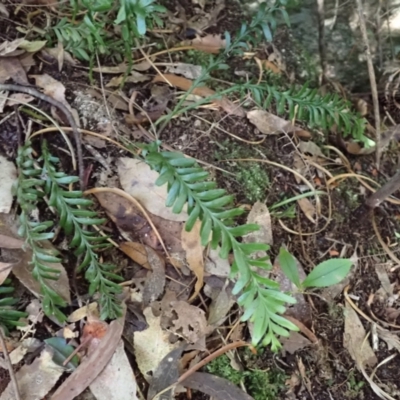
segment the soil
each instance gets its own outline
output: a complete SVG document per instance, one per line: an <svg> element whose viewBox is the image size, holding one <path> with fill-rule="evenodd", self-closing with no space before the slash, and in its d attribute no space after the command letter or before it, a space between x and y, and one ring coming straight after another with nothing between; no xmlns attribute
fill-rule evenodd
<svg viewBox="0 0 400 400"><path fill-rule="evenodd" d="M327 227L319 232L326 222L322 216L315 225L296 207L295 218L281 218L292 231L311 233L307 236L289 234L276 216L272 218L274 243L271 249L271 259L275 258L281 246L286 245L294 256L299 260L307 272L324 259L331 250L348 258L357 250L358 264L353 273L349 284L352 296L357 299L358 308L369 315L371 308L376 315L382 315L382 306L378 303L370 303L370 298L381 286L376 271L376 264L390 261L377 241L370 221L366 221L359 227L350 224L354 210L361 205L365 197L355 179L350 179L338 184L330 193L330 207L327 196L322 197L321 214L326 217L331 206L332 214ZM253 201L249 199L244 186L238 179L236 173L240 168L248 168L246 163L227 161L233 148L247 157L270 160L292 168L296 151L293 144L295 139L279 135L269 136L260 144L247 144L260 140L260 133L247 119L228 115L219 110L197 109L173 119L163 130L159 138L166 145L217 168L207 167L220 186L235 195L236 205L250 207ZM344 296L340 295L328 303L317 295L307 297L313 311L309 327L319 340L318 346L303 349L296 352L276 355L267 350L260 352L256 367L263 370L275 368L278 359L280 367L288 377L300 374L299 366L303 365L306 376L303 385L297 386L292 398L282 389L279 399L325 400L338 399L342 400L353 399L374 400L379 398L373 391L343 345L344 327ZM270 184L261 197L268 206L297 194L298 184L291 173L261 162L262 169L268 177ZM91 86L87 73L81 69L68 66L60 73L56 64L45 63L31 73L48 74L65 85L68 102L73 103L77 87ZM346 155L353 169L361 168L364 174L383 183L397 167L396 148L383 155L381 174L376 177L376 170L373 156L358 156ZM385 202L376 214L377 223L382 237L387 242L392 243L396 232L400 232L398 207ZM236 32L244 18L238 2L227 1L227 10L223 12L217 26L211 27L207 33ZM13 117L1 123L0 138L0 153L13 160L17 152L18 140L16 125L20 123ZM397 356L377 369L374 380L379 382L389 391L395 392L399 386L400 372ZM60 158L63 166L67 171L71 162L61 149L64 145L55 134L47 137L52 153ZM88 186L94 186L102 168L93 160L93 156L84 148L86 165L94 164ZM12 20L2 21L2 39L12 40L16 38ZM111 146L97 150L107 160L127 154ZM397 351L380 342L379 349L375 352L379 363ZM188 0L178 2L186 11L187 18L193 17L193 3ZM0 368L0 394L8 380L8 373ZM347 172L343 165L337 164L328 168L333 175ZM399 269L389 274L390 282L398 287ZM87 286L79 278L77 291L82 294L86 292ZM94 73L93 87L101 87L100 74ZM135 87L144 98L148 92L147 85ZM287 33L282 30L275 45L280 47ZM29 118L25 113L18 111L18 117L25 125ZM193 392L191 399L208 399L204 394ZM124 123L123 113L116 110L116 117L120 123ZM119 240L114 226L110 223L108 227L112 235ZM49 107L41 103L34 103L40 108L50 113ZM367 333L371 328L370 324L362 319ZM104 73L105 84L113 77ZM105 257L115 257L119 254L105 253ZM354 382L365 382L362 386L356 388ZM72 279L73 265L67 268ZM127 85L123 90L128 97L130 94ZM237 140L228 134L234 135L248 142ZM296 72L299 66L287 66ZM34 122L34 131L41 126ZM392 251L399 250L397 242ZM164 3L171 10L171 2ZM327 156L337 158L333 152ZM316 132L314 138L322 138ZM324 144L328 144L326 139L321 139Z"/></svg>

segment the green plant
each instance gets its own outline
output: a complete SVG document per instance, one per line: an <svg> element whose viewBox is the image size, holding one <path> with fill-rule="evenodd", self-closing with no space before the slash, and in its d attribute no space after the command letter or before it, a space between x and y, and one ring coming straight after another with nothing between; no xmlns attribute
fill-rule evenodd
<svg viewBox="0 0 400 400"><path fill-rule="evenodd" d="M71 51L78 59L89 61L92 67L96 53L103 55L111 55L119 58L119 53L124 53L131 67L132 57L132 47L136 46L135 39L145 35L148 24L162 26L162 21L157 14L165 12L165 8L155 3L155 0L120 0L116 2L109 0L84 0L80 2L73 0L72 5L74 16L71 22L67 18L63 18L51 29L67 51ZM83 13L83 18L78 20L76 16Z"/></svg>
<svg viewBox="0 0 400 400"><path fill-rule="evenodd" d="M207 372L224 378L237 385L243 384L244 387L249 394L256 400L274 400L285 388L285 381L288 377L279 370L265 371L258 369L247 369L243 371L238 371L231 366L229 358L225 355L223 355L215 359L205 367Z"/></svg>
<svg viewBox="0 0 400 400"><path fill-rule="evenodd" d="M0 304L0 326L4 331L7 336L9 334L9 330L17 326L22 326L25 324L19 320L29 315L24 312L18 311L13 307L19 300L12 297L3 297L3 296L11 293L15 290L11 285L11 279L7 279L0 287Z"/></svg>
<svg viewBox="0 0 400 400"><path fill-rule="evenodd" d="M319 94L316 88L312 89L306 84L300 87L294 86L282 90L281 86L270 82L250 82L235 84L195 103L184 106L185 101L195 88L204 84L208 79L211 73L223 69L228 69L227 60L231 55L240 55L249 50L249 44L255 45L259 42L261 34L270 42L276 25L276 13L281 13L288 25L290 23L285 9L280 6L287 2L279 1L269 8L264 2L249 24L242 24L241 29L233 39L228 32L225 33L226 47L217 57L210 56L208 64L203 66L203 72L193 83L191 87L175 106L171 113L159 119L156 123L164 128L170 120L180 114L196 108L201 105L224 96L235 96L244 99L251 93L252 98L259 107L265 109L274 107L279 115L286 114L291 121L295 119L307 122L311 126L326 130L334 126L341 131L344 137L350 136L370 147L371 141L364 135L366 120L352 110L351 103L335 94L329 93L323 95Z"/></svg>
<svg viewBox="0 0 400 400"><path fill-rule="evenodd" d="M167 184L168 193L166 204L175 213L179 214L187 203L189 216L185 227L187 231L191 230L197 220L201 220L200 234L202 245L209 245L214 249L221 245L220 257L226 259L231 251L234 257L230 275L236 280L233 290L234 295L241 293L237 301L244 308L243 321L249 320L254 323L253 344L270 345L274 351L281 346L277 336L289 336L289 330L297 330L296 326L281 316L285 311L285 303L295 304L294 298L280 290L278 283L259 274L256 269L271 270L272 266L268 257L256 259L252 254L259 251L269 251L269 245L258 243L242 243L237 239L259 229L259 225L249 224L234 226L234 218L243 214L244 210L237 208L229 208L234 197L226 194L225 190L216 188L216 183L208 180L209 174L200 167L195 160L186 158L180 153L158 151L159 143L154 142L143 147L143 156L146 163L161 175L155 183L159 186ZM295 260L286 250L281 249L279 259L283 272L300 288L331 286L344 278L349 271L352 264L351 260L335 259L326 261L317 266L302 283L300 281Z"/></svg>
<svg viewBox="0 0 400 400"><path fill-rule="evenodd" d="M48 250L42 245L43 241L54 238L54 232L49 231L53 225L53 221L36 222L31 220L31 213L45 195L49 196L49 206L53 206L59 216L59 225L67 236L72 236L70 243L70 248L75 250L75 255L84 257L78 270L86 269L85 276L90 283L89 294L93 295L97 290L100 294L101 318L115 318L121 315L121 307L115 295L121 292L120 286L112 281L122 279L117 275L113 273L114 266L101 263L95 250L103 249L109 246L105 238L87 230L84 226L101 224L104 220L97 217L97 213L87 209L92 205L92 201L84 199L81 191L69 191L62 187L78 181L77 177L68 175L56 169L59 160L49 153L45 141L42 147L42 155L38 162L44 163L41 168L36 166L31 156L33 150L29 142L19 149L17 160L19 171L17 190L17 201L21 209L19 234L24 237L32 252L33 277L40 283L43 297L43 309L47 315L53 315L60 321L66 320L59 308L66 306L65 300L48 285L48 280L58 280L60 271L48 265L61 262L57 252Z"/></svg>

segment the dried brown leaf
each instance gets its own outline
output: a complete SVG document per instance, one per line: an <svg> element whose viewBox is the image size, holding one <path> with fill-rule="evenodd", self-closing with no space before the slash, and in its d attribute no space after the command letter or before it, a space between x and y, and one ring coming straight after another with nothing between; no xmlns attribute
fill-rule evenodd
<svg viewBox="0 0 400 400"><path fill-rule="evenodd" d="M314 206L308 198L302 198L297 200L297 202L300 208L303 212L309 221L315 224L316 222L315 220L316 210Z"/></svg>
<svg viewBox="0 0 400 400"><path fill-rule="evenodd" d="M226 47L226 43L225 39L223 39L221 34L215 35L208 34L207 36L201 37L199 36L192 40L191 44L196 50L205 52L211 54L219 54L220 50Z"/></svg>
<svg viewBox="0 0 400 400"><path fill-rule="evenodd" d="M200 232L201 226L201 221L196 221L196 222L191 231L189 232L186 231L185 227L183 227L182 232L182 247L186 253L186 258L188 265L191 270L195 275L197 279L194 290L193 294L189 300L189 302L197 297L203 285L204 273L203 247L201 244Z"/></svg>

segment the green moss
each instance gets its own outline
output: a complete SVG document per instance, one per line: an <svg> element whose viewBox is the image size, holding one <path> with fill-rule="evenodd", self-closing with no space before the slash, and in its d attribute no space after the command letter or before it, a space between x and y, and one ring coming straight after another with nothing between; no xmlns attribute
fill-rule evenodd
<svg viewBox="0 0 400 400"><path fill-rule="evenodd" d="M278 394L285 389L285 382L287 377L281 370L266 370L254 369L242 371L235 370L230 364L229 358L225 355L224 355L212 361L206 368L207 372L226 379L237 385L242 385L251 396L256 400L271 400L276 399Z"/></svg>
<svg viewBox="0 0 400 400"><path fill-rule="evenodd" d="M270 180L264 164L247 162L233 162L228 164L225 168L234 173L237 182L241 188L241 192L250 203L264 200L266 196L266 192L270 186ZM253 150L241 145L227 141L224 141L220 147L220 150L216 152L216 158L221 160L226 159L232 159L249 158L254 157L254 150Z"/></svg>

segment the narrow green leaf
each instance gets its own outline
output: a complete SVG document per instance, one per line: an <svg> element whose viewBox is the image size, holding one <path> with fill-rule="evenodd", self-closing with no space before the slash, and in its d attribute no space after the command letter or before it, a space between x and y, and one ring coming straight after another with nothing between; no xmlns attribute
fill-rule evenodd
<svg viewBox="0 0 400 400"><path fill-rule="evenodd" d="M295 284L298 288L301 286L298 268L295 258L283 247L281 247L278 257L279 264L283 272L289 280Z"/></svg>
<svg viewBox="0 0 400 400"><path fill-rule="evenodd" d="M330 286L336 284L344 279L348 274L350 270L353 263L350 259L342 259L338 258L334 259L327 260L323 262L316 266L302 283L302 287L325 287Z"/></svg>

